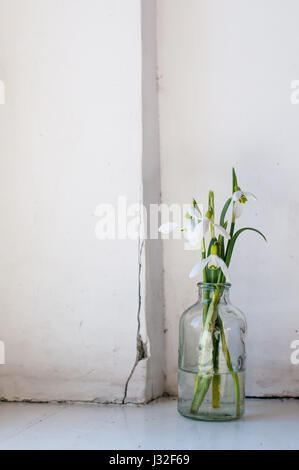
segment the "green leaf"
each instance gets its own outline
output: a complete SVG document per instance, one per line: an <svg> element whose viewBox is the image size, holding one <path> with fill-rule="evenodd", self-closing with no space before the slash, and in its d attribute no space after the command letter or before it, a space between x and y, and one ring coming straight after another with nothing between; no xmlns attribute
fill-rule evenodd
<svg viewBox="0 0 299 470"><path fill-rule="evenodd" d="M211 283L217 283L217 280L219 275L220 269L211 269L207 268L207 274L208 282Z"/></svg>
<svg viewBox="0 0 299 470"><path fill-rule="evenodd" d="M223 259L224 259L225 251L225 241L223 236L221 235L219 235L218 240L218 245L219 249L218 256ZM228 222L226 221L223 226L223 227L226 231L227 228Z"/></svg>
<svg viewBox="0 0 299 470"><path fill-rule="evenodd" d="M206 283L210 283L214 282L212 280L212 274L210 269L206 268L205 267L206 277Z"/></svg>
<svg viewBox="0 0 299 470"><path fill-rule="evenodd" d="M238 185L236 173L235 168L232 168L232 188L233 194L240 189Z"/></svg>
<svg viewBox="0 0 299 470"><path fill-rule="evenodd" d="M208 213L210 213L210 217L209 217L212 221L214 214L214 192L210 190L209 193L208 209Z"/></svg>
<svg viewBox="0 0 299 470"><path fill-rule="evenodd" d="M226 254L225 259L226 265L229 266L235 243L238 238L240 234L247 230L256 232L257 233L261 236L262 236L265 241L267 242L267 240L263 233L256 229L248 227L246 227L237 231L230 241L228 245Z"/></svg>
<svg viewBox="0 0 299 470"><path fill-rule="evenodd" d="M229 198L225 204L222 211L220 219L220 224L223 228L225 223L225 218L228 210L232 201L232 198Z"/></svg>

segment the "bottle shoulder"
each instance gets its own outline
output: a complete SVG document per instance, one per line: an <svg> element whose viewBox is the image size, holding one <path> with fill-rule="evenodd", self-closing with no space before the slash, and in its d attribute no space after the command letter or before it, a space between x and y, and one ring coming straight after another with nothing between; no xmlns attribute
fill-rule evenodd
<svg viewBox="0 0 299 470"><path fill-rule="evenodd" d="M202 314L202 306L200 302L198 301L197 301L189 307L183 312L181 316L181 320L186 319L190 316L194 316L192 315L197 314L199 315Z"/></svg>
<svg viewBox="0 0 299 470"><path fill-rule="evenodd" d="M237 321L238 323L242 324L244 329L247 330L247 323L245 315L240 309L233 304L232 303L228 303L220 314L222 314L224 321L229 321L229 320L233 321Z"/></svg>
<svg viewBox="0 0 299 470"><path fill-rule="evenodd" d="M220 302L218 305L218 313L222 320L225 326L227 325L231 325L234 323L238 323L246 332L247 328L247 324L245 316L243 312L237 307L230 302ZM181 323L185 324L194 321L195 318L202 319L204 312L204 303L200 300L192 305L183 312L181 316Z"/></svg>

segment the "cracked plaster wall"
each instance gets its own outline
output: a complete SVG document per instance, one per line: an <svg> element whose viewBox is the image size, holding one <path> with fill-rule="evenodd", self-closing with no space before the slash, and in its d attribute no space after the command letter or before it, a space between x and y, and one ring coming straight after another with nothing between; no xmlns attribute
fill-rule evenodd
<svg viewBox="0 0 299 470"><path fill-rule="evenodd" d="M5 342L7 364L0 367L0 398L11 400L75 400L105 402L142 402L163 394L163 330L161 245L134 240L100 241L95 238L94 231L97 220L92 214L99 203L116 203L119 195L126 195L128 204L156 202L160 196L158 127L155 81L155 2L145 2L146 18L140 0L76 0L0 0L0 70L7 89L7 104L0 108L0 141L1 145L0 200L1 209L0 338ZM158 261L155 267L150 264L151 259Z"/></svg>

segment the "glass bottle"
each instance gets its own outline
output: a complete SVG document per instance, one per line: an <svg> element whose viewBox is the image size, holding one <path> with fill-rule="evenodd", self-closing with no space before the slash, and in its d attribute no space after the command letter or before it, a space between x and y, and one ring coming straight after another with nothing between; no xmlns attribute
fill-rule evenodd
<svg viewBox="0 0 299 470"><path fill-rule="evenodd" d="M178 391L178 410L180 414L186 417L200 420L219 421L238 419L244 414L246 357L245 350L246 321L244 316L240 310L231 304L229 297L230 284L223 284L199 283L199 298L197 302L183 313L180 321Z"/></svg>

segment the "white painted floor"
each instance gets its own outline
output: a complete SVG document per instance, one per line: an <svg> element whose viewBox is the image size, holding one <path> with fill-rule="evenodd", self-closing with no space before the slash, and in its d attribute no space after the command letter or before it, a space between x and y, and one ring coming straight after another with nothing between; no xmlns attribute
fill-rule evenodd
<svg viewBox="0 0 299 470"><path fill-rule="evenodd" d="M42 404L0 403L0 449L115 449L119 450L130 449L178 450L195 449L299 449L299 400L247 400L247 415L240 421L220 423L197 422L183 418L176 412L176 401L164 399L145 406L135 406L131 405L121 406L85 404Z"/></svg>

